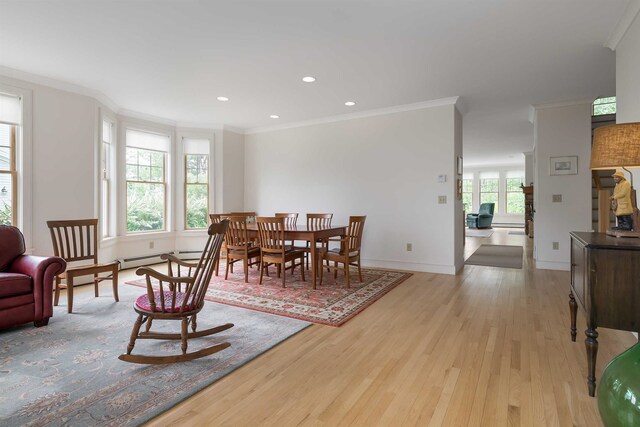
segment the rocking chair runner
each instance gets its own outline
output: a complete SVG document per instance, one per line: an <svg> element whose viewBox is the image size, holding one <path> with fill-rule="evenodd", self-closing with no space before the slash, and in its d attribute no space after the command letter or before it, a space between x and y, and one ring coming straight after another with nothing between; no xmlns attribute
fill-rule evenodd
<svg viewBox="0 0 640 427"><path fill-rule="evenodd" d="M228 226L229 221L225 220L217 224L212 224L208 231L209 236L201 257L195 268L193 277L164 275L149 268L140 268L136 271L136 275L146 275L147 287L147 293L139 297L134 304L134 310L138 313L138 317L134 325L126 354L119 355L119 359L128 362L146 364L163 364L188 361L213 354L230 346L229 342L225 342L196 351L187 353L188 339L203 337L224 331L235 326L231 323L200 331L196 331L197 324L196 319L197 315L203 307L205 294L219 256L224 234ZM131 355L137 339L155 339L182 340L182 354L163 356ZM181 320L181 333L163 333L150 331L154 319L173 320ZM154 288L152 279L156 279L159 283L158 287ZM145 332L140 332L141 326L146 323ZM187 332L190 324L193 332ZM185 287L183 291L179 290L181 286Z"/></svg>

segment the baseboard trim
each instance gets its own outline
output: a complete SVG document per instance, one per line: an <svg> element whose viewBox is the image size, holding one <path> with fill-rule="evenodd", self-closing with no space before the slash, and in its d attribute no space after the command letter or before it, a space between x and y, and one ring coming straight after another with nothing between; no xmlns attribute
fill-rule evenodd
<svg viewBox="0 0 640 427"><path fill-rule="evenodd" d="M363 259L362 262L363 267L382 268L431 273L454 275L456 274L456 267L453 265L438 265L415 263L396 261L372 260L367 260Z"/></svg>
<svg viewBox="0 0 640 427"><path fill-rule="evenodd" d="M566 271L570 271L570 262L557 262L537 261L536 259L535 266L536 269L555 270Z"/></svg>

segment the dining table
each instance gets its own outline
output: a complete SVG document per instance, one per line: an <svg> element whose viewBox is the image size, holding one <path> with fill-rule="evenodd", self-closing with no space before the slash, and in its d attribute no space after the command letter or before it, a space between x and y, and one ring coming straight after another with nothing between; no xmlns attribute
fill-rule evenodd
<svg viewBox="0 0 640 427"><path fill-rule="evenodd" d="M310 243L310 248L312 284L312 288L316 290L316 280L318 264L316 257L317 248L316 242L335 237L346 238L347 226L341 225L335 225L324 227L309 227L306 225L296 225L294 226L285 226L284 235L285 241L291 241L295 240L302 241L306 241ZM258 239L258 234L257 223L247 223L247 237L250 239Z"/></svg>

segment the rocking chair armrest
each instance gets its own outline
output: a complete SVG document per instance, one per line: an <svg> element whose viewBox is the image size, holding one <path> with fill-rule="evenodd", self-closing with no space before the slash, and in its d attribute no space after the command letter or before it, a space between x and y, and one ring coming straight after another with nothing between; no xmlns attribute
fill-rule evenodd
<svg viewBox="0 0 640 427"><path fill-rule="evenodd" d="M179 277L169 276L158 272L150 268L145 267L141 267L136 270L136 275L140 276L145 275L150 276L154 278L162 281L175 283L177 282L186 283L190 283L194 281L194 277Z"/></svg>
<svg viewBox="0 0 640 427"><path fill-rule="evenodd" d="M166 260L170 262L173 262L181 266L192 268L193 268L197 267L198 263L196 262L188 262L181 259L171 254L162 254L160 257L161 259Z"/></svg>

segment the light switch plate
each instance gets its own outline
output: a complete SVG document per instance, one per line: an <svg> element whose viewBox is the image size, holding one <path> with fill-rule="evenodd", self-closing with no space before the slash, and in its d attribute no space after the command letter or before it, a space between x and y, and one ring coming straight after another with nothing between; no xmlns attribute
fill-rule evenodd
<svg viewBox="0 0 640 427"><path fill-rule="evenodd" d="M447 203L447 199L446 195L441 195L439 196L438 197L438 204L445 204Z"/></svg>
<svg viewBox="0 0 640 427"><path fill-rule="evenodd" d="M440 174L442 175L438 175L438 183L445 183L446 181L446 174Z"/></svg>
<svg viewBox="0 0 640 427"><path fill-rule="evenodd" d="M552 195L552 202L562 202L562 195L560 194L556 194Z"/></svg>

